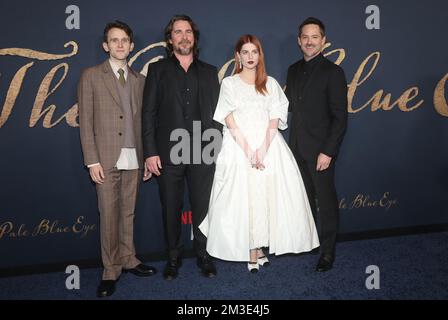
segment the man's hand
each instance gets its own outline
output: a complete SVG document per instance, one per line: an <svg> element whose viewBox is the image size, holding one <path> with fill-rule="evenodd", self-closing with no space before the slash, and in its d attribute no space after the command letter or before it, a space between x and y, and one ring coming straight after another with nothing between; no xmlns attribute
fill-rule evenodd
<svg viewBox="0 0 448 320"><path fill-rule="evenodd" d="M161 169L162 169L161 161L159 156L154 156L146 158L145 163L145 170L148 169L150 173L157 175L155 176L160 176L161 174L162 173L158 170Z"/></svg>
<svg viewBox="0 0 448 320"><path fill-rule="evenodd" d="M100 163L89 168L89 171L91 179L97 184L103 184L104 182L105 177L103 169Z"/></svg>
<svg viewBox="0 0 448 320"><path fill-rule="evenodd" d="M331 162L332 158L322 153L320 153L318 157L317 162L316 171L322 171L326 170L329 166Z"/></svg>
<svg viewBox="0 0 448 320"><path fill-rule="evenodd" d="M144 172L143 181L147 181L151 179L152 175L152 174L149 170L145 161L144 168Z"/></svg>

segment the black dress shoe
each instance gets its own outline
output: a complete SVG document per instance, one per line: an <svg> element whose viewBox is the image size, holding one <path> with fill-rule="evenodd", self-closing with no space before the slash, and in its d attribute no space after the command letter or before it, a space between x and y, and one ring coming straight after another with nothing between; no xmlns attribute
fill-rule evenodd
<svg viewBox="0 0 448 320"><path fill-rule="evenodd" d="M181 261L180 259L177 259L173 260L169 260L166 265L163 273L163 277L167 280L171 280L175 279L178 275L178 269L179 269L181 265Z"/></svg>
<svg viewBox="0 0 448 320"><path fill-rule="evenodd" d="M151 276L157 273L157 271L154 267L150 266L147 266L143 264L140 264L135 267L131 269L125 269L122 271L126 273L128 272L140 277L144 277Z"/></svg>
<svg viewBox="0 0 448 320"><path fill-rule="evenodd" d="M97 291L97 297L101 297L99 298L110 296L115 292L115 288L116 280L102 280L99 285Z"/></svg>
<svg viewBox="0 0 448 320"><path fill-rule="evenodd" d="M210 278L216 276L217 273L216 268L210 256L206 255L197 258L197 264L198 266L201 270L203 276Z"/></svg>
<svg viewBox="0 0 448 320"><path fill-rule="evenodd" d="M316 271L319 272L325 272L331 269L333 265L334 260L334 256L332 255L326 254L322 254L320 257L320 258L316 267Z"/></svg>

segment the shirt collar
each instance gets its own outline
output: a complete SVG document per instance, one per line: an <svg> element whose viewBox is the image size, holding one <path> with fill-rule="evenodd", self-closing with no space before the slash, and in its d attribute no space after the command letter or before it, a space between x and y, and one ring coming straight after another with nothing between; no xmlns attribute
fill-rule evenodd
<svg viewBox="0 0 448 320"><path fill-rule="evenodd" d="M168 58L172 60L171 61L177 65L181 66L180 65L180 61L177 58L174 53ZM196 65L197 59L194 57L191 65L194 66Z"/></svg>
<svg viewBox="0 0 448 320"><path fill-rule="evenodd" d="M128 72L128 68L127 64L123 67L117 63L109 59L109 62L113 71L114 75L118 78L119 78L119 74L118 71L119 69L123 69L124 71L124 77L127 81Z"/></svg>
<svg viewBox="0 0 448 320"><path fill-rule="evenodd" d="M312 67L316 65L316 63L320 61L323 57L322 53L319 54L313 58L311 60L307 61L304 60L304 64L308 67Z"/></svg>

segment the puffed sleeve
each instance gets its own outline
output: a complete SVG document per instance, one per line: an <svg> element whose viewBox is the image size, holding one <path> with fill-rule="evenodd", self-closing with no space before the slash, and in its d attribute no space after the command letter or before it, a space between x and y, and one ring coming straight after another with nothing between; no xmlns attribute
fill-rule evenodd
<svg viewBox="0 0 448 320"><path fill-rule="evenodd" d="M281 131L287 129L288 125L287 126L288 108L289 102L283 90L275 79L270 77L271 85L270 87L271 91L269 94L271 95L271 102L269 106L269 119L279 119L279 123L278 127Z"/></svg>
<svg viewBox="0 0 448 320"><path fill-rule="evenodd" d="M236 110L236 106L235 99L232 88L231 80L228 76L228 78L224 78L221 84L220 92L218 101L216 109L214 115L213 119L218 122L226 126L225 119L229 114Z"/></svg>

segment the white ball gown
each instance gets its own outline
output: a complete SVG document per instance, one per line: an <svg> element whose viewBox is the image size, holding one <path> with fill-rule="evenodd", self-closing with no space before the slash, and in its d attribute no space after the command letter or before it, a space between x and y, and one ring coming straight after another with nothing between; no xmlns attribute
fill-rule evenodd
<svg viewBox="0 0 448 320"><path fill-rule="evenodd" d="M292 153L280 132L277 133L273 139L263 162L266 168L262 171L252 167L241 148L235 141L225 123L225 118L232 112L235 121L253 151L260 147L265 138L270 119L279 119L279 129L283 130L287 128L288 101L281 87L274 78L268 77L266 88L269 94L263 95L257 93L254 86L246 83L237 74L223 79L214 119L224 125L222 147L216 161L216 169L211 194L208 214L199 227L207 239L207 252L214 257L230 261L250 261L249 249L269 246L269 253L279 255L289 253L297 253L309 251L319 246L318 236L306 192L299 169Z"/></svg>

